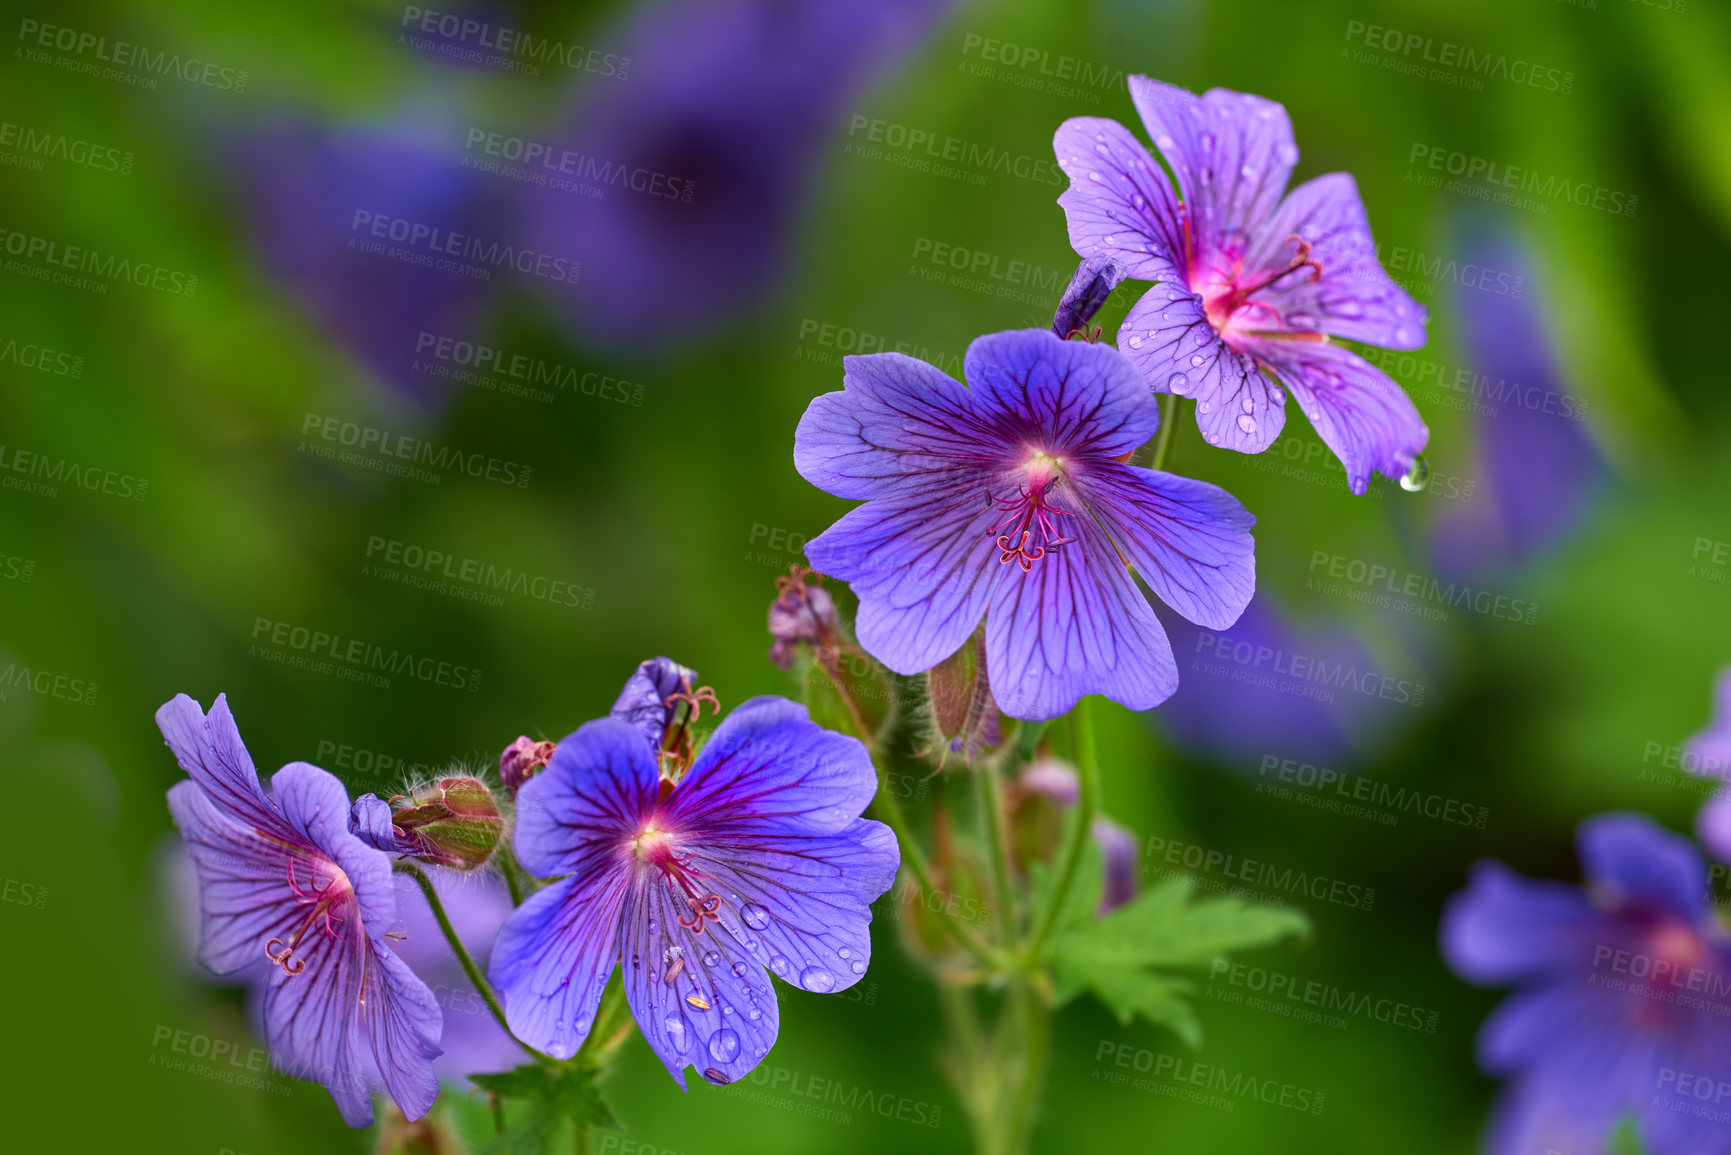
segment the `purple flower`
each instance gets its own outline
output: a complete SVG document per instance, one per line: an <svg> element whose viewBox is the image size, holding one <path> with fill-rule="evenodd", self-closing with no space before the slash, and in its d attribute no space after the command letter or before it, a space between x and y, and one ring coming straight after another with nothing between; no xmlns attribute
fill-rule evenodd
<svg viewBox="0 0 1731 1155"><path fill-rule="evenodd" d="M1720 672L1715 689L1715 715L1708 728L1690 739L1683 758L1684 769L1728 783L1698 813L1696 825L1697 836L1713 857L1721 862L1731 862L1731 667Z"/></svg>
<svg viewBox="0 0 1731 1155"><path fill-rule="evenodd" d="M546 249L574 252L585 262L581 281L561 288L578 324L593 338L624 345L688 337L727 322L771 292L785 268L795 230L827 142L867 87L919 43L948 0L832 0L792 5L780 0L679 0L651 5L635 16L620 40L631 61L629 81L588 85L568 126L555 137L572 175L548 187L524 187L521 213Z"/></svg>
<svg viewBox="0 0 1731 1155"><path fill-rule="evenodd" d="M1399 349L1416 349L1425 343L1425 312L1382 271L1353 177L1343 173L1327 174L1285 191L1299 155L1284 107L1260 97L1215 88L1202 96L1141 76L1130 77L1130 93L1155 145L1177 178L1177 198L1164 171L1131 132L1113 120L1074 117L1059 128L1053 145L1072 186L1061 196L1073 248L1082 256L1108 255L1123 263L1130 278L1156 283L1128 312L1117 340L1156 391L1195 398L1198 425L1209 443L1253 454L1268 448L1284 426L1284 389L1292 392L1324 442L1340 457L1353 493L1364 493L1372 470L1403 477L1428 439L1428 431L1410 400L1386 375L1333 340L1343 338Z"/></svg>
<svg viewBox="0 0 1731 1155"><path fill-rule="evenodd" d="M616 960L622 962L626 997L644 1037L682 1088L686 1066L695 1065L710 1083L732 1083L755 1067L776 1040L778 1005L764 968L808 990L828 993L857 983L870 961L869 904L892 884L900 859L889 828L858 816L876 792L876 776L861 742L814 725L801 705L765 696L741 705L715 730L680 783L664 792L654 749L634 727L613 717L592 722L558 743L552 762L520 791L515 846L519 861L538 877L562 876L519 906L498 934L489 971L516 1036L556 1057L573 1056L591 1029L599 999Z"/></svg>
<svg viewBox="0 0 1731 1155"><path fill-rule="evenodd" d="M292 762L273 774L269 796L262 788L223 695L218 696L207 718L197 702L180 694L155 715L167 743L190 778L169 790L168 804L198 871L202 917L199 960L217 975L243 971L264 957L274 965L263 998L264 1030L275 1066L291 1075L325 1084L349 1126L364 1127L374 1118L369 1091L383 1088L411 1120L427 1113L438 1091L431 1061L440 1053L441 1016L434 995L385 942L398 916L389 857L349 833L350 800L338 778L308 763Z"/></svg>
<svg viewBox="0 0 1731 1155"><path fill-rule="evenodd" d="M968 388L925 363L893 352L845 358L844 390L815 398L797 428L794 463L808 481L842 498L866 500L806 547L815 567L850 583L860 601L856 635L864 649L904 676L926 670L955 652L985 618L986 667L993 697L1004 714L1042 720L1065 713L1086 693L1102 693L1138 711L1156 706L1175 690L1179 676L1167 638L1130 570L1184 617L1214 629L1231 625L1254 590L1253 516L1217 486L1125 463L1158 428L1158 406L1132 365L1112 347L1060 339L1048 330L1022 330L979 337L963 362Z"/></svg>
<svg viewBox="0 0 1731 1155"><path fill-rule="evenodd" d="M1705 865L1691 843L1638 814L1609 814L1584 821L1577 840L1589 891L1558 882L1526 880L1495 861L1478 864L1468 888L1450 900L1441 927L1442 951L1454 970L1475 983L1518 986L1480 1031L1478 1056L1486 1071L1514 1081L1492 1131L1492 1150L1500 1155L1537 1155L1546 1139L1569 1135L1603 1152L1607 1134L1625 1114L1637 1117L1645 1150L1654 1155L1682 1155L1725 1150L1731 1139L1727 1126L1690 1111L1690 1087L1731 1085L1731 1036L1725 1015L1731 1011L1731 942L1712 916Z"/></svg>
<svg viewBox="0 0 1731 1155"><path fill-rule="evenodd" d="M662 744L666 727L675 720L676 699L688 699L693 696L692 684L698 673L664 657L659 657L641 662L629 678L609 712L609 716L629 724L643 735L653 749L658 749ZM705 700L713 700L712 692Z"/></svg>
<svg viewBox="0 0 1731 1155"><path fill-rule="evenodd" d="M1074 334L1090 336L1088 325L1113 291L1126 278L1126 270L1121 263L1110 257L1097 255L1084 258L1079 265L1056 310L1052 327L1055 335L1068 340ZM1098 339L1097 327L1091 337Z"/></svg>

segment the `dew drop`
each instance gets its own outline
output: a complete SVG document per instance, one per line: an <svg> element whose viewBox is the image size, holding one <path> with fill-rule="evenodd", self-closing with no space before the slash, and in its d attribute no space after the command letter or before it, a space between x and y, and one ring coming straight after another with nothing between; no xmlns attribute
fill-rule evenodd
<svg viewBox="0 0 1731 1155"><path fill-rule="evenodd" d="M732 966L733 973L737 976L743 978L748 976L748 967L742 962L737 962Z"/></svg>
<svg viewBox="0 0 1731 1155"><path fill-rule="evenodd" d="M1140 349L1144 343L1144 339L1139 336L1131 336L1128 341L1129 346L1134 349Z"/></svg>
<svg viewBox="0 0 1731 1155"><path fill-rule="evenodd" d="M785 977L789 971L790 965L787 959L784 956L776 955L771 958L770 964L770 968L774 973Z"/></svg>
<svg viewBox="0 0 1731 1155"><path fill-rule="evenodd" d="M1299 159L1299 151L1294 144L1287 142L1280 145L1277 150L1277 155L1281 163L1288 166L1296 165Z"/></svg>
<svg viewBox="0 0 1731 1155"><path fill-rule="evenodd" d="M863 974L866 969L866 963L860 960L854 960L850 965L854 974Z"/></svg>
<svg viewBox="0 0 1731 1155"><path fill-rule="evenodd" d="M676 1051L682 1054L686 1052L689 1046L689 1037L686 1025L680 1015L669 1015L664 1022L664 1028L667 1036Z"/></svg>
<svg viewBox="0 0 1731 1155"><path fill-rule="evenodd" d="M849 948L843 947L837 951L839 957L843 959L848 959L852 957Z"/></svg>
<svg viewBox="0 0 1731 1155"><path fill-rule="evenodd" d="M1139 193L1134 195L1132 199L1134 207L1138 209L1144 209L1147 204L1146 198Z"/></svg>
<svg viewBox="0 0 1731 1155"><path fill-rule="evenodd" d="M548 1053L557 1059L561 1059L569 1058L573 1052L571 1047L562 1043L556 1043L548 1046Z"/></svg>
<svg viewBox="0 0 1731 1155"><path fill-rule="evenodd" d="M1241 409L1246 414L1250 414L1254 413L1254 403L1251 397L1247 393L1241 397Z"/></svg>
<svg viewBox="0 0 1731 1155"><path fill-rule="evenodd" d="M1247 434L1254 434L1257 428L1257 424L1253 417L1246 415L1239 415L1237 423L1240 429Z"/></svg>
<svg viewBox="0 0 1731 1155"><path fill-rule="evenodd" d="M770 924L771 917L768 911L763 907L754 903L746 903L741 912L741 916L746 925L752 929L762 931Z"/></svg>
<svg viewBox="0 0 1731 1155"><path fill-rule="evenodd" d="M1103 176L1097 171L1089 171L1089 179L1098 183L1103 183Z"/></svg>
<svg viewBox="0 0 1731 1155"><path fill-rule="evenodd" d="M1403 490L1410 492L1420 492L1427 488L1430 480L1430 468L1424 456L1420 454L1415 457L1411 468L1400 480L1400 484Z"/></svg>
<svg viewBox="0 0 1731 1155"><path fill-rule="evenodd" d="M834 976L824 968L817 966L811 966L802 971L799 977L800 985L809 991L820 993L826 993L833 990L836 984Z"/></svg>
<svg viewBox="0 0 1731 1155"><path fill-rule="evenodd" d="M1398 344L1406 344L1410 339L1410 330L1403 326L1399 326L1395 332L1395 339Z"/></svg>
<svg viewBox="0 0 1731 1155"><path fill-rule="evenodd" d="M1270 385L1268 388L1268 396L1271 403L1278 406L1284 403L1285 396L1282 390L1277 386Z"/></svg>
<svg viewBox="0 0 1731 1155"><path fill-rule="evenodd" d="M711 950L705 952L701 959L706 967L714 967L719 962L721 957L718 952Z"/></svg>
<svg viewBox="0 0 1731 1155"><path fill-rule="evenodd" d="M589 1030L591 1026L591 1020L588 1018L579 1018L573 1023L574 1030L580 1034L586 1034Z"/></svg>
<svg viewBox="0 0 1731 1155"><path fill-rule="evenodd" d="M1204 400L1198 403L1197 409L1199 413L1205 414L1211 411L1212 407L1212 402Z"/></svg>
<svg viewBox="0 0 1731 1155"><path fill-rule="evenodd" d="M1205 359L1201 354L1196 354L1191 357L1191 365L1194 367L1201 367L1204 363Z"/></svg>
<svg viewBox="0 0 1731 1155"><path fill-rule="evenodd" d="M740 1038L737 1032L730 1028L723 1028L710 1037L708 1044L709 1053L717 1062L727 1062L732 1060L740 1051Z"/></svg>
<svg viewBox="0 0 1731 1155"><path fill-rule="evenodd" d="M1175 148L1175 143L1173 139L1170 135L1162 134L1156 138L1155 142L1157 147L1163 150L1169 150Z"/></svg>
<svg viewBox="0 0 1731 1155"><path fill-rule="evenodd" d="M1206 439L1212 444L1218 445L1220 442L1220 434L1212 432L1208 434Z"/></svg>
<svg viewBox="0 0 1731 1155"><path fill-rule="evenodd" d="M754 1022L760 1019L762 1013L760 1009L755 1006L747 1011L747 1018Z"/></svg>
<svg viewBox="0 0 1731 1155"><path fill-rule="evenodd" d="M1240 175L1247 180L1254 179L1257 175L1256 170L1253 166L1245 165L1240 168Z"/></svg>
<svg viewBox="0 0 1731 1155"><path fill-rule="evenodd" d="M1167 383L1169 391L1178 395L1184 395L1189 385L1189 378L1182 372L1174 372L1169 376Z"/></svg>

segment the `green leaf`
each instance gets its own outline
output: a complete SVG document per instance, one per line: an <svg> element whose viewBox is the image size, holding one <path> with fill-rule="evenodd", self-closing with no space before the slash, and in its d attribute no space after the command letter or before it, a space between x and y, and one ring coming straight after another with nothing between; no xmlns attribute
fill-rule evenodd
<svg viewBox="0 0 1731 1155"><path fill-rule="evenodd" d="M1068 929L1088 922L1099 905L1104 883L1104 862L1098 843L1091 837L1086 840L1075 880L1053 927L1054 934L1061 937ZM1030 864L1034 910L1043 911L1047 908L1061 872L1061 866L1036 861ZM1076 817L1073 808L1066 818L1064 833L1059 842L1060 847L1067 845Z"/></svg>
<svg viewBox="0 0 1731 1155"><path fill-rule="evenodd" d="M1198 969L1233 951L1268 945L1290 935L1308 933L1308 919L1296 910L1255 905L1231 896L1193 901L1194 880L1184 875L1164 881L1100 920L1085 920L1068 911L1053 949L1052 964L1056 998L1061 1004L1083 990L1092 990L1126 1025L1138 1015L1170 1028L1192 1046L1201 1043L1201 1026L1186 998L1195 990L1192 981L1155 968Z"/></svg>
<svg viewBox="0 0 1731 1155"><path fill-rule="evenodd" d="M485 1155L541 1155L552 1150L563 1122L569 1120L576 1127L596 1126L614 1128L618 1125L596 1086L598 1072L591 1068L568 1066L553 1067L530 1064L506 1072L471 1076L471 1081L483 1089L519 1105L519 1109L509 1113L507 1125L486 1149Z"/></svg>

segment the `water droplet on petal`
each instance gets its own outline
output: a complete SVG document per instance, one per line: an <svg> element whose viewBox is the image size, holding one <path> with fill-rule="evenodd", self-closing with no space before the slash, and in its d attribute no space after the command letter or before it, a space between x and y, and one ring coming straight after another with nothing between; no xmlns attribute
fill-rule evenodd
<svg viewBox="0 0 1731 1155"><path fill-rule="evenodd" d="M1188 387L1189 383L1187 375L1181 372L1174 372L1169 376L1167 383L1169 391L1178 395L1183 395Z"/></svg>
<svg viewBox="0 0 1731 1155"><path fill-rule="evenodd" d="M865 962L858 960L854 960L850 965L854 974L863 974L867 968Z"/></svg>
<svg viewBox="0 0 1731 1155"><path fill-rule="evenodd" d="M748 976L748 967L742 962L737 962L733 965L732 969L736 976L743 978Z"/></svg>
<svg viewBox="0 0 1731 1155"><path fill-rule="evenodd" d="M557 1059L561 1059L569 1058L573 1052L571 1047L562 1043L556 1043L548 1046L548 1053Z"/></svg>
<svg viewBox="0 0 1731 1155"><path fill-rule="evenodd" d="M1239 415L1237 424L1243 432L1247 434L1255 434L1257 425L1253 417L1246 415Z"/></svg>
<svg viewBox="0 0 1731 1155"><path fill-rule="evenodd" d="M723 1028L710 1037L708 1044L709 1053L717 1062L729 1062L738 1054L740 1047L740 1038L737 1032L730 1028Z"/></svg>
<svg viewBox="0 0 1731 1155"><path fill-rule="evenodd" d="M1410 340L1410 330L1403 326L1396 328L1395 339L1397 343L1404 344Z"/></svg>
<svg viewBox="0 0 1731 1155"><path fill-rule="evenodd" d="M1284 142L1277 148L1277 155L1281 163L1288 166L1296 165L1299 159L1299 151L1295 145L1289 142Z"/></svg>
<svg viewBox="0 0 1731 1155"><path fill-rule="evenodd" d="M1257 174L1255 167L1248 165L1243 165L1240 170L1240 175L1247 180L1254 179Z"/></svg>
<svg viewBox="0 0 1731 1155"><path fill-rule="evenodd" d="M1093 181L1103 183L1103 176L1097 171L1089 171L1089 178Z"/></svg>
<svg viewBox="0 0 1731 1155"><path fill-rule="evenodd" d="M1198 403L1197 409L1199 413L1205 414L1211 411L1212 407L1212 402L1204 400Z"/></svg>
<svg viewBox="0 0 1731 1155"><path fill-rule="evenodd" d="M711 950L705 952L701 959L706 967L714 967L719 962L721 957L718 952Z"/></svg>
<svg viewBox="0 0 1731 1155"><path fill-rule="evenodd" d="M819 966L811 966L802 971L799 977L800 985L809 991L820 993L826 993L834 989L836 984L834 976L830 972Z"/></svg>
<svg viewBox="0 0 1731 1155"><path fill-rule="evenodd" d="M1141 336L1134 336L1128 339L1129 346L1134 349L1138 349L1142 347L1144 340Z"/></svg>
<svg viewBox="0 0 1731 1155"><path fill-rule="evenodd" d="M762 1013L760 1009L754 1006L747 1012L747 1018L754 1022L760 1019Z"/></svg>
<svg viewBox="0 0 1731 1155"><path fill-rule="evenodd" d="M1205 358L1199 354L1191 356L1191 365L1194 367L1199 367L1204 364Z"/></svg>
<svg viewBox="0 0 1731 1155"><path fill-rule="evenodd" d="M1212 444L1218 445L1220 442L1220 434L1212 432L1208 434L1206 439Z"/></svg>
<svg viewBox="0 0 1731 1155"><path fill-rule="evenodd" d="M1282 390L1277 386L1270 385L1267 390L1269 399L1272 404L1277 405L1283 404L1285 396Z"/></svg>
<svg viewBox="0 0 1731 1155"><path fill-rule="evenodd" d="M686 1052L689 1046L689 1037L686 1025L681 1016L675 1014L667 1017L664 1022L664 1028L667 1036L676 1051L682 1054Z"/></svg>
<svg viewBox="0 0 1731 1155"><path fill-rule="evenodd" d="M1175 143L1172 137L1166 134L1162 134L1155 139L1156 146L1162 150L1169 150L1175 148Z"/></svg>
<svg viewBox="0 0 1731 1155"><path fill-rule="evenodd" d="M851 952L846 946L838 949L837 953L840 958L845 959L851 958Z"/></svg>
<svg viewBox="0 0 1731 1155"><path fill-rule="evenodd" d="M1146 198L1139 193L1134 195L1132 199L1134 207L1141 209L1145 208L1147 204Z"/></svg>
<svg viewBox="0 0 1731 1155"><path fill-rule="evenodd" d="M586 1034L589 1030L591 1026L591 1019L584 1017L576 1020L573 1025L575 1030L581 1034Z"/></svg>
<svg viewBox="0 0 1731 1155"><path fill-rule="evenodd" d="M785 977L790 969L790 965L787 959L783 956L779 955L774 955L770 962L770 968L774 973Z"/></svg>
<svg viewBox="0 0 1731 1155"><path fill-rule="evenodd" d="M1249 414L1254 413L1254 403L1250 395L1247 393L1241 396L1241 408L1244 413Z"/></svg>
<svg viewBox="0 0 1731 1155"><path fill-rule="evenodd" d="M754 903L746 903L741 912L741 916L746 925L755 930L764 930L770 923L771 917L768 911L763 907Z"/></svg>
<svg viewBox="0 0 1731 1155"><path fill-rule="evenodd" d="M1410 492L1419 492L1424 490L1429 484L1431 472L1427 461L1421 453L1415 456L1411 468L1400 480L1400 484L1403 490Z"/></svg>

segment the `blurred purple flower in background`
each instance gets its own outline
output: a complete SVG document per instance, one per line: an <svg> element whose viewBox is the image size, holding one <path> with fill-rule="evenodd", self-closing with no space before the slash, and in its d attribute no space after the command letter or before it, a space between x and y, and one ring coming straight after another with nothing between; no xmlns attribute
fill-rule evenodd
<svg viewBox="0 0 1731 1155"><path fill-rule="evenodd" d="M1425 343L1425 312L1382 270L1354 178L1342 172L1321 176L1286 191L1299 154L1284 107L1257 96L1215 88L1202 96L1139 75L1129 78L1132 101L1177 182L1177 199L1166 173L1131 132L1112 119L1075 117L1058 128L1053 147L1071 185L1059 198L1078 255L1115 257L1133 279L1156 282L1131 308L1119 329L1118 343L1157 392L1195 397L1197 424L1210 444L1257 454L1272 444L1284 426L1284 385L1343 464L1352 493L1363 494L1373 470L1397 478L1409 472L1429 433L1407 395L1379 369L1330 339L1341 338L1397 349L1416 349Z"/></svg>
<svg viewBox="0 0 1731 1155"><path fill-rule="evenodd" d="M446 392L413 368L423 332L461 341L478 337L488 301L489 281L433 266L432 243L497 231L497 216L475 174L438 146L422 142L438 126L407 118L379 125L327 125L302 117L285 117L235 137L231 153L244 194L245 213L265 267L281 282L304 314L369 372L404 395L429 403ZM427 230L419 243L405 243L413 229ZM401 249L403 260L386 254Z"/></svg>
<svg viewBox="0 0 1731 1155"><path fill-rule="evenodd" d="M1450 509L1433 532L1438 565L1457 577L1503 571L1526 563L1566 538L1585 518L1608 473L1585 428L1586 402L1568 391L1546 321L1542 278L1517 235L1480 221L1471 226L1459 266L1498 273L1458 284L1454 295L1468 364L1482 480L1472 501ZM1459 373L1437 384L1447 389L1463 390Z"/></svg>
<svg viewBox="0 0 1731 1155"><path fill-rule="evenodd" d="M894 353L846 357L843 390L814 398L796 431L795 465L809 482L839 497L865 501L808 544L806 554L817 569L850 583L861 604L855 628L862 647L903 676L928 670L955 652L985 619L985 667L996 706L1010 717L1041 720L1064 714L1085 694L1101 693L1135 710L1151 709L1171 696L1179 677L1166 636L1130 569L1178 613L1216 629L1232 625L1255 590L1253 518L1233 496L1217 486L1124 461L1157 432L1159 407L1132 365L1110 346L1061 340L1049 330L1029 329L981 336L965 352L965 386L925 362Z"/></svg>
<svg viewBox="0 0 1731 1155"><path fill-rule="evenodd" d="M1490 1148L1497 1155L1541 1155L1562 1138L1586 1144L1563 1150L1606 1153L1609 1133L1624 1116L1634 1116L1649 1155L1699 1155L1731 1148L1731 1129L1720 1110L1698 1112L1703 1086L1710 1097L1731 1084L1731 943L1712 913L1706 866L1692 843L1638 814L1608 814L1586 820L1579 829L1578 849L1589 890L1559 882L1527 880L1496 861L1476 865L1468 888L1451 898L1440 925L1442 953L1459 975L1479 984L1517 986L1481 1029L1478 1058L1487 1072L1512 1080L1491 1131Z"/></svg>
<svg viewBox="0 0 1731 1155"><path fill-rule="evenodd" d="M580 282L562 288L568 313L584 335L618 344L683 337L712 329L760 301L780 276L825 143L869 85L915 49L949 4L947 0L670 0L635 16L618 47L632 62L628 81L588 83L578 95L568 126L554 133L554 146L571 154L575 175L561 184L523 187L519 208L528 229L544 249L573 253L585 263Z"/></svg>
<svg viewBox="0 0 1731 1155"><path fill-rule="evenodd" d="M1682 759L1684 770L1722 781L1721 788L1700 811L1696 824L1697 837L1718 862L1731 864L1731 667L1720 672L1715 687L1714 715L1707 729L1690 739Z"/></svg>

